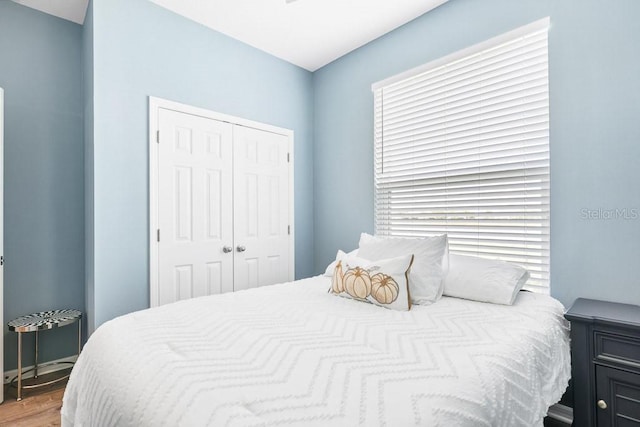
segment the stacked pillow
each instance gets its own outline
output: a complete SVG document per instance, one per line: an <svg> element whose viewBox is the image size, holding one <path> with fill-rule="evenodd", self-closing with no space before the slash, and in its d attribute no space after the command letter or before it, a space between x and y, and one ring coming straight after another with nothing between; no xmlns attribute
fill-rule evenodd
<svg viewBox="0 0 640 427"><path fill-rule="evenodd" d="M412 304L430 304L436 302L442 295L489 303L511 305L529 278L529 272L520 266L507 262L454 254L449 254L447 234L420 238L382 237L361 233L359 248L347 254L339 250L335 260L326 268L325 275L332 276L332 293L374 303L391 309L408 310ZM348 271L356 273L359 292L355 292L352 281L354 275L347 276L351 291L346 291L344 275ZM380 286L381 273L394 280L387 280ZM375 276L375 291L372 295L371 290L374 286L373 276ZM404 274L407 280L398 277Z"/></svg>
<svg viewBox="0 0 640 427"><path fill-rule="evenodd" d="M413 262L408 273L408 294L410 294L411 302L415 304L429 304L438 300L442 295L443 290L444 266L448 264L448 249L447 236L443 235L423 238L378 237L363 233L360 239L359 248L347 254L339 250L335 261L328 266L325 272L325 276L332 276L342 258L347 257L354 258L356 254L360 264L369 265L386 260L404 256L413 255Z"/></svg>
<svg viewBox="0 0 640 427"><path fill-rule="evenodd" d="M443 295L443 279L446 272L444 267L448 265L448 243L447 234L422 238L376 237L362 232L359 244L358 256L367 259L376 260L408 254L413 254L415 258L409 277L411 297L413 304L429 304L437 301Z"/></svg>
<svg viewBox="0 0 640 427"><path fill-rule="evenodd" d="M444 295L454 297L497 304L513 305L518 293L523 287L530 276L527 270L517 265L507 262L454 254L450 254L450 269L444 283Z"/></svg>

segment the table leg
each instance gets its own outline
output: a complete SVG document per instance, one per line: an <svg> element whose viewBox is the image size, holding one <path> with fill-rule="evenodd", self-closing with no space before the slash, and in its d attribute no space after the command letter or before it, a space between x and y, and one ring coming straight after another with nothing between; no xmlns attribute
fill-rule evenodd
<svg viewBox="0 0 640 427"><path fill-rule="evenodd" d="M36 329L35 334L35 357L34 374L34 378L38 378L38 362L39 342L39 333Z"/></svg>
<svg viewBox="0 0 640 427"><path fill-rule="evenodd" d="M18 401L22 400L22 333L18 331L18 368L17 366L18 371L17 400Z"/></svg>

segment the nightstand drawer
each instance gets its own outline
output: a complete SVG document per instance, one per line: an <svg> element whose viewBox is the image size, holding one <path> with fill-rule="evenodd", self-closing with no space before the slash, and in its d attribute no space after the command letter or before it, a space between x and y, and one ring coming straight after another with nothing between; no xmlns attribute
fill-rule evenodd
<svg viewBox="0 0 640 427"><path fill-rule="evenodd" d="M640 338L596 330L594 331L595 355L596 359L609 362L613 362L638 369L640 369Z"/></svg>

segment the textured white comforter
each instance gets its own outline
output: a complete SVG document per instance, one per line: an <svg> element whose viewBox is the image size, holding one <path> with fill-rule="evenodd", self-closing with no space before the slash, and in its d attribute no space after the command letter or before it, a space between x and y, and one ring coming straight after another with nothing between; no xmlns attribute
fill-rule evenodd
<svg viewBox="0 0 640 427"><path fill-rule="evenodd" d="M321 276L291 283L184 301L127 315L104 324L91 336L74 368L64 396L62 411L62 426L261 426L265 425L344 426L491 426L540 426L548 406L560 399L570 376L568 332L561 304L547 296L521 292L514 306L503 306L445 297L431 306L415 306L408 312L399 312L327 294L330 280Z"/></svg>

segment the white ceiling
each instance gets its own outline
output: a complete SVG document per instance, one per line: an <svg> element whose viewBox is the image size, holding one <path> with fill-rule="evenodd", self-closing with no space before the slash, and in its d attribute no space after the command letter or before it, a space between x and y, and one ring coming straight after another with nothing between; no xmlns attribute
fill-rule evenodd
<svg viewBox="0 0 640 427"><path fill-rule="evenodd" d="M89 0L13 0L15 2L34 9L77 23L83 25Z"/></svg>
<svg viewBox="0 0 640 427"><path fill-rule="evenodd" d="M150 0L157 4L195 21L308 70L313 71L421 15L448 0L221 0Z"/></svg>
<svg viewBox="0 0 640 427"><path fill-rule="evenodd" d="M340 57L427 12L449 0L149 0L176 13L308 70L314 71ZM88 0L13 0L19 3L68 20L82 24L86 13Z"/></svg>

